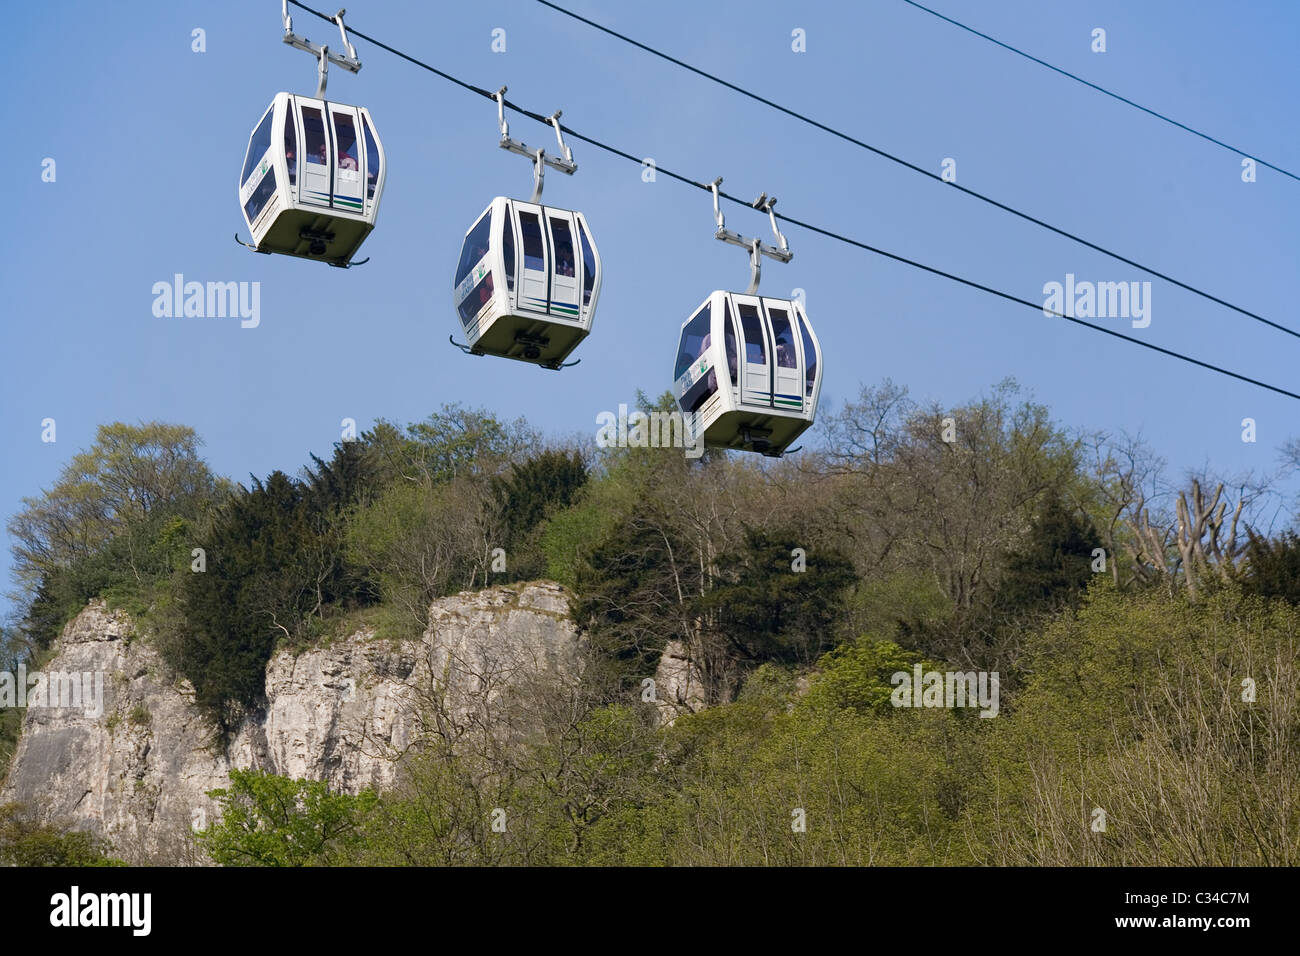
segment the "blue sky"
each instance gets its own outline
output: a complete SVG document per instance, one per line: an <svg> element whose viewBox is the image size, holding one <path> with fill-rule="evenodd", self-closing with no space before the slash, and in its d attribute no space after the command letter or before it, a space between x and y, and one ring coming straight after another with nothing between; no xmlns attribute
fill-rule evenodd
<svg viewBox="0 0 1300 956"><path fill-rule="evenodd" d="M445 341L458 328L449 293L462 234L495 195L528 196L529 164L499 148L493 105L359 40L360 74L330 70L329 96L370 107L389 157L388 180L366 267L347 271L242 249L236 183L249 133L276 91L313 92L315 63L282 43L278 2L143 2L115 5L51 1L11 9L2 117L12 139L0 158L11 213L2 246L5 466L0 472L0 508L6 517L49 482L103 421L160 419L194 426L214 469L237 479L297 467L338 440L341 419L415 421L452 400L527 419L551 433L595 435L597 413L668 388L679 324L713 288L744 288L745 253L713 240L709 196L666 179L644 184L638 167L575 142L576 176L547 175L546 201L585 211L606 269L593 333L576 354L583 364L558 374L507 361L463 357ZM1240 181L1240 157L1124 106L895 0L831 3L569 0L573 9L933 170L954 157L960 182L1290 326L1299 327L1300 183L1261 167L1255 184ZM1033 300L1050 280L1139 281L1150 277L805 126L526 0L439 4L360 1L348 7L348 23L483 88L508 84L510 99L623 149L743 196L777 194L781 211ZM792 264L766 263L762 289L783 295L800 286L827 356L823 403L852 398L861 385L892 377L919 399L957 405L1012 375L1065 424L1142 432L1174 468L1269 468L1285 438L1300 434L1298 404L791 227ZM1291 170L1300 168L1295 110L1300 74L1294 51L1300 8L1290 2L1072 2L932 0L937 9ZM1300 342L1154 279L1151 326L1139 331L1120 318L1098 322L1295 390ZM180 272L189 280L261 282L261 326L244 330L235 319L155 319L152 286ZM728 226L752 235L768 229L759 214L728 206ZM332 26L293 10L297 32L333 44ZM529 143L549 142L550 130L516 115L511 133ZM41 443L41 419L57 419L57 443ZM1258 443L1241 442L1242 418L1257 420ZM1107 53L1089 50L1094 27L1107 30ZM191 52L192 29L206 30L206 53ZM57 181L41 182L43 158L56 159ZM807 53L791 52L793 29L806 31ZM506 29L506 53L491 52L496 27Z"/></svg>

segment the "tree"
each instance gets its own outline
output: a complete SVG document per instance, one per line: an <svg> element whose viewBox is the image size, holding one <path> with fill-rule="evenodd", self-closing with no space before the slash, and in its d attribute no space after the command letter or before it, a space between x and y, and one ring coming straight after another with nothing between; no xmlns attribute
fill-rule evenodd
<svg viewBox="0 0 1300 956"><path fill-rule="evenodd" d="M1243 581L1243 590L1267 599L1279 598L1295 605L1300 605L1300 537L1289 531L1274 539L1267 538L1248 528L1248 543L1246 549L1246 562L1247 572Z"/></svg>
<svg viewBox="0 0 1300 956"><path fill-rule="evenodd" d="M37 498L23 498L23 509L9 520L19 610L31 652L50 645L66 621L93 597L104 595L138 613L149 607L183 558L187 562L198 528L228 489L227 483L214 477L196 452L200 442L191 428L152 422L136 426L119 423L100 426L93 447L74 456L53 486Z"/></svg>
<svg viewBox="0 0 1300 956"><path fill-rule="evenodd" d="M1052 422L1045 406L1027 401L1015 402L1019 386L1007 379L989 396L950 411L935 404L925 409L907 400L905 391L887 381L881 388L864 388L860 398L828 417L825 427L832 443L826 469L838 479L838 498L859 570L864 577L909 568L922 571L933 579L956 610L969 611L1000 576L1002 558L1020 544L1042 499L1050 492L1062 493L1079 479L1079 443Z"/></svg>
<svg viewBox="0 0 1300 956"><path fill-rule="evenodd" d="M991 603L994 612L1012 618L1030 613L1051 612L1072 601L1085 592L1092 577L1093 550L1100 547L1100 538L1091 521L1065 507L1059 496L1053 493L1045 500L1024 544L1007 558L1004 570Z"/></svg>
<svg viewBox="0 0 1300 956"><path fill-rule="evenodd" d="M508 553L511 578L528 579L541 576L545 572L546 560L540 546L545 520L572 504L588 478L587 466L579 452L547 449L521 462L512 463L508 474L493 477L491 483L498 524L504 536L500 544Z"/></svg>
<svg viewBox="0 0 1300 956"><path fill-rule="evenodd" d="M231 786L207 793L221 804L221 818L198 835L199 842L217 864L228 866L311 866L349 863L356 852L359 829L376 804L376 795L369 789L356 796L331 792L324 781L294 780L261 771L231 769Z"/></svg>
<svg viewBox="0 0 1300 956"><path fill-rule="evenodd" d="M841 617L845 593L857 580L851 561L834 550L824 549L805 556L806 567L796 569L793 556L800 543L794 535L746 529L743 547L721 554L717 561L717 584L695 601L701 612L716 614L716 629L736 656L748 662L774 661L807 666L837 642L836 626Z"/></svg>
<svg viewBox="0 0 1300 956"><path fill-rule="evenodd" d="M108 857L109 844L87 832L63 828L54 824L37 822L20 803L0 804L0 866L29 867L47 867L126 866L124 862Z"/></svg>
<svg viewBox="0 0 1300 956"><path fill-rule="evenodd" d="M487 410L467 408L459 403L449 403L421 422L410 424L401 438L395 426L382 421L362 439L383 450L391 464L402 477L431 484L447 481L460 475L496 474L501 463L521 456L528 448L540 445L540 438L521 418L511 423L503 423Z"/></svg>
<svg viewBox="0 0 1300 956"><path fill-rule="evenodd" d="M196 452L200 443L193 429L154 421L135 426L119 422L100 426L91 448L74 456L53 486L37 498L22 498L24 508L9 521L15 576L21 586L35 590L42 578L91 554L116 535L161 509L188 518L198 518L226 486L215 478Z"/></svg>

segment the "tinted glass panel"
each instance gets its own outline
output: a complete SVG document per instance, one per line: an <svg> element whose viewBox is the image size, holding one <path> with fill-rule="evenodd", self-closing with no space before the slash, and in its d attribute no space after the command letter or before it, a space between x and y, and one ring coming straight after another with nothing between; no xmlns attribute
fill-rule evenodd
<svg viewBox="0 0 1300 956"><path fill-rule="evenodd" d="M776 361L778 366L785 368L797 368L797 355L794 340L794 335L787 312L784 310L768 308L775 343Z"/></svg>
<svg viewBox="0 0 1300 956"><path fill-rule="evenodd" d="M805 376L806 384L806 397L811 397L814 385L818 360L818 356L811 336L802 317L796 312L796 319L800 330L806 366Z"/></svg>
<svg viewBox="0 0 1300 956"><path fill-rule="evenodd" d="M373 199L379 174L380 161L379 150L369 124L363 114L362 121L366 145L367 167L368 197Z"/></svg>
<svg viewBox="0 0 1300 956"><path fill-rule="evenodd" d="M541 270L543 266L543 242L540 221L536 215L528 212L520 212L520 221L524 250L525 269Z"/></svg>
<svg viewBox="0 0 1300 956"><path fill-rule="evenodd" d="M268 110L264 117L251 138L244 168L240 178L241 186L247 183L250 175L270 146L271 140L271 128L273 113L273 108Z"/></svg>
<svg viewBox="0 0 1300 956"><path fill-rule="evenodd" d="M583 286L584 291L583 302L584 306L589 305L594 287L595 271L596 264L593 250L581 221L579 221L579 233L583 258L583 271L584 275Z"/></svg>
<svg viewBox="0 0 1300 956"><path fill-rule="evenodd" d="M504 263L508 290L513 292L514 286L515 256L515 245L513 233L513 227L508 214L504 223L503 247Z"/></svg>
<svg viewBox="0 0 1300 956"><path fill-rule="evenodd" d="M557 275L569 277L575 277L575 261L574 248L571 231L567 220L551 217L550 221L554 246L555 266Z"/></svg>
<svg viewBox="0 0 1300 956"><path fill-rule="evenodd" d="M306 162L322 165L326 165L327 150L325 133L321 110L310 107L303 107L302 112L304 130Z"/></svg>
<svg viewBox="0 0 1300 956"><path fill-rule="evenodd" d="M491 223L492 216L490 210L473 228L465 240L453 285L458 286L470 272L475 265L487 254L489 246Z"/></svg>
<svg viewBox="0 0 1300 956"><path fill-rule="evenodd" d="M276 189L277 183L275 168L271 166L245 205L245 211L250 224L254 220L274 193Z"/></svg>
<svg viewBox="0 0 1300 956"><path fill-rule="evenodd" d="M683 331L673 379L678 378L689 368L691 364L703 354L711 342L710 322L711 310L707 303L696 316L692 318Z"/></svg>
<svg viewBox="0 0 1300 956"><path fill-rule="evenodd" d="M492 271L488 271L460 304L458 308L463 324L467 326L491 299L494 289Z"/></svg>
<svg viewBox="0 0 1300 956"><path fill-rule="evenodd" d="M738 305L745 342L745 359L747 363L756 364L765 364L767 360L765 343L762 322L754 305Z"/></svg>
<svg viewBox="0 0 1300 956"><path fill-rule="evenodd" d="M288 168L288 180L290 185L294 185L296 181L297 158L296 135L293 112L289 110L285 118L284 135L284 147Z"/></svg>
<svg viewBox="0 0 1300 956"><path fill-rule="evenodd" d="M359 170L359 150L355 127L351 115L337 112L333 113L335 127L336 147L338 155L339 169Z"/></svg>
<svg viewBox="0 0 1300 956"><path fill-rule="evenodd" d="M732 387L737 384L737 344L734 326L728 302L725 306L725 348Z"/></svg>
<svg viewBox="0 0 1300 956"><path fill-rule="evenodd" d="M688 412L696 412L716 392L717 386L716 368L711 368L705 376L695 382L680 399L680 404Z"/></svg>

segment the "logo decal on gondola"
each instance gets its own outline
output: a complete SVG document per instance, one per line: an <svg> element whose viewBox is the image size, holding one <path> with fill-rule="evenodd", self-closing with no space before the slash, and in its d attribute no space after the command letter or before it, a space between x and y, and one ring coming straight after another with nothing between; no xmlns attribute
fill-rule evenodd
<svg viewBox="0 0 1300 956"><path fill-rule="evenodd" d="M460 304L490 271L489 265L481 264L473 269L457 287L455 291L455 301Z"/></svg>

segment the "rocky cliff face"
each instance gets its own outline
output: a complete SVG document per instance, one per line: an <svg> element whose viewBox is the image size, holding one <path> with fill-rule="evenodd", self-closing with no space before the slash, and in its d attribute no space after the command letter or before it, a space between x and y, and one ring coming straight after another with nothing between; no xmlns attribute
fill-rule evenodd
<svg viewBox="0 0 1300 956"><path fill-rule="evenodd" d="M251 716L226 745L219 745L192 702L192 688L173 677L148 642L135 636L128 617L93 603L66 627L45 673L103 673L103 707L29 707L19 745L0 793L0 803L19 800L47 820L63 820L108 836L124 859L179 862L189 829L206 824L216 809L206 791L227 785L230 768L259 768L283 775L326 780L335 788L354 793L366 787L386 788L396 780L401 756L420 736L421 722L435 711L454 721L486 707L505 690L542 675L575 678L581 666L581 643L561 587L545 583L462 594L433 604L430 627L419 640L390 642L365 631L298 654L280 653L267 666L265 710Z"/></svg>

